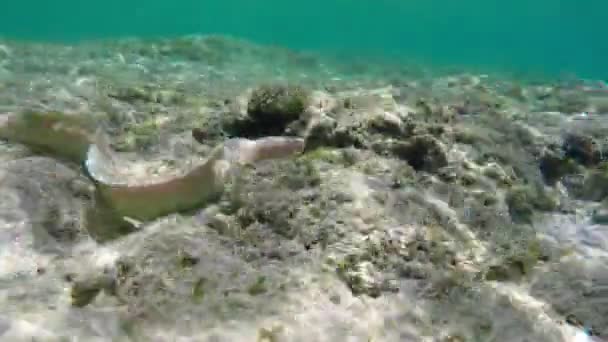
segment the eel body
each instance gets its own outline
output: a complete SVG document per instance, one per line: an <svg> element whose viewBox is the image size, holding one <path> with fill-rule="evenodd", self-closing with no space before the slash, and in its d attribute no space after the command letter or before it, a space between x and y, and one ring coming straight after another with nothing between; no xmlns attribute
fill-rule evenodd
<svg viewBox="0 0 608 342"><path fill-rule="evenodd" d="M144 182L132 183L125 180L119 170L129 166L116 161L103 135L98 135L98 139L90 146L85 164L89 176L97 183L97 190L119 215L141 221L145 221L174 212L186 211L200 207L222 195L227 180L239 172L240 167L265 160L289 157L303 151L304 141L298 138L280 137L267 137L254 140L236 138L230 139L215 147L204 162L182 175L153 182Z"/></svg>
<svg viewBox="0 0 608 342"><path fill-rule="evenodd" d="M0 139L5 139L9 141L25 145L34 152L52 156L56 158L66 160L80 164L85 160L91 141L90 131L94 131L94 120L89 117L83 117L55 112L45 113L30 111L19 113L0 114Z"/></svg>
<svg viewBox="0 0 608 342"><path fill-rule="evenodd" d="M0 138L25 145L34 150L82 164L86 173L95 183L97 193L95 197L104 201L104 206L112 210L116 215L142 221L148 221L175 212L180 212L195 209L219 197L223 191L228 178L239 172L239 167L270 159L286 158L301 153L304 149L304 139L292 137L266 137L255 140L237 138L229 139L215 147L205 161L184 174L151 182L145 180L129 181L125 179L123 171L131 166L127 163L119 161L116 154L112 151L108 142L108 137L89 120L58 113L43 113L28 112L19 114L5 114L0 117Z"/></svg>

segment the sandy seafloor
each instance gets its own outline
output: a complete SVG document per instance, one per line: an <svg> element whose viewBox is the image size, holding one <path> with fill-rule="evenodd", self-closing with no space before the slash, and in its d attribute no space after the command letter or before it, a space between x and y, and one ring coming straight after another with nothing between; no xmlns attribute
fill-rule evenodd
<svg viewBox="0 0 608 342"><path fill-rule="evenodd" d="M235 115L246 115L252 89L262 84L293 84L312 91L307 110L319 118L315 148L297 158L263 163L248 172L238 200L228 196L195 213L175 214L142 224L135 233L100 239L110 227L93 228L81 213L90 202L92 185L77 166L40 155L19 144L0 140L0 341L572 341L579 330L572 322L579 321L597 336L608 337L608 232L604 198L608 195L608 174L603 163L608 122L608 89L602 82L575 80L526 80L469 70L437 70L418 65L376 64L362 60L323 57L219 37L185 37L180 39L100 41L70 46L0 41L0 114L22 110L59 111L83 115L102 113L110 118L106 124L115 148L133 160L135 177L175 172L203 158L210 148L224 139L217 128ZM193 127L205 131L203 145L191 138ZM553 182L542 177L554 173Z"/></svg>

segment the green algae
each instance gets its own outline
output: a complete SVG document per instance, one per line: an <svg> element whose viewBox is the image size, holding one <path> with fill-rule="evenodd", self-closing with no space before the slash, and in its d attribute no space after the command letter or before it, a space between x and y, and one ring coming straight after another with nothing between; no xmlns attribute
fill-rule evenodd
<svg viewBox="0 0 608 342"><path fill-rule="evenodd" d="M508 281L519 281L524 277L530 275L534 268L540 261L546 259L539 240L533 238L533 239L526 241L523 246L517 248L512 252L504 256L501 262L495 265L489 266L485 274L485 279L489 281L499 281L503 282Z"/></svg>
<svg viewBox="0 0 608 342"><path fill-rule="evenodd" d="M353 150L349 149L341 149L329 147L319 147L306 151L299 159L307 160L313 163L318 162L322 162L330 164L333 164L345 167L349 167L355 165L358 161L357 155Z"/></svg>
<svg viewBox="0 0 608 342"><path fill-rule="evenodd" d="M248 293L253 296L260 295L265 293L268 292L267 283L267 278L263 276L259 276L252 285L249 286L247 290Z"/></svg>
<svg viewBox="0 0 608 342"><path fill-rule="evenodd" d="M198 303L202 302L205 297L206 292L205 291L205 286L207 282L207 278L201 277L195 283L192 288L192 295L191 295L194 301Z"/></svg>
<svg viewBox="0 0 608 342"><path fill-rule="evenodd" d="M292 190L297 190L309 187L317 187L321 182L321 176L319 172L318 167L312 159L305 157L300 157L284 165L285 169L277 176L276 183L280 186L285 186Z"/></svg>
<svg viewBox="0 0 608 342"><path fill-rule="evenodd" d="M251 133L258 135L276 135L283 134L289 125L299 120L309 103L310 92L306 88L296 85L272 84L263 84L253 89L247 104L247 109L248 121L245 126L240 128L239 131L250 131L244 134L251 136Z"/></svg>
<svg viewBox="0 0 608 342"><path fill-rule="evenodd" d="M122 138L112 145L118 151L131 151L148 148L158 141L159 128L160 128L155 118L151 118L141 123L128 126L123 134Z"/></svg>
<svg viewBox="0 0 608 342"><path fill-rule="evenodd" d="M548 195L540 185L536 186L536 187L528 185L519 185L511 188L508 192L505 199L506 202L509 207L509 211L514 221L522 223L532 223L535 210L550 211L557 209L557 203L555 199Z"/></svg>
<svg viewBox="0 0 608 342"><path fill-rule="evenodd" d="M600 201L608 196L608 162L604 162L599 164L596 168L592 168L588 170L585 176L583 187L581 190L581 196L585 199L596 201Z"/></svg>

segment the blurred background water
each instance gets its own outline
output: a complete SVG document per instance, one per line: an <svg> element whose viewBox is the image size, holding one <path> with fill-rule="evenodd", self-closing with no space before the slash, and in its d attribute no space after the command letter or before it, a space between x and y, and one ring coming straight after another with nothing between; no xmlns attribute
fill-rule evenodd
<svg viewBox="0 0 608 342"><path fill-rule="evenodd" d="M339 52L356 55L404 58L442 65L470 66L527 73L543 73L553 75L570 75L603 79L608 78L608 27L605 20L608 12L608 2L599 0L512 0L508 1L486 0L463 0L459 1L437 0L310 0L306 1L248 0L115 0L93 1L71 0L5 1L0 12L0 36L7 38L52 41L71 41L129 36L146 37L168 37L187 34L204 33L225 34L296 49Z"/></svg>

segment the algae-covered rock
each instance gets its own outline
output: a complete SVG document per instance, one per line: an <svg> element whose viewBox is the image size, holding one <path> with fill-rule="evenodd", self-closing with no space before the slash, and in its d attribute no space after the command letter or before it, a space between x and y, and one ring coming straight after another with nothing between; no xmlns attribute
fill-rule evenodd
<svg viewBox="0 0 608 342"><path fill-rule="evenodd" d="M312 162L335 164L346 167L352 166L358 162L360 158L359 150L352 148L337 149L333 148L320 147L313 150L307 151L302 157L302 159L306 159Z"/></svg>
<svg viewBox="0 0 608 342"><path fill-rule="evenodd" d="M309 92L303 88L298 86L274 84L275 85L264 85L260 86L253 91L250 97L247 110L249 115L255 120L265 121L280 120L288 121L297 119L306 108L309 94Z"/></svg>
<svg viewBox="0 0 608 342"><path fill-rule="evenodd" d="M585 262L577 258L566 258L562 261L552 264L550 268L536 275L532 281L531 294L548 304L561 316L565 318L573 315L588 329L600 336L608 336L608 316L604 302L606 297L606 289L608 285L608 269L605 265L598 262Z"/></svg>
<svg viewBox="0 0 608 342"><path fill-rule="evenodd" d="M283 133L289 124L298 120L305 110L308 105L309 97L309 91L299 86L276 84L264 85L255 88L251 94L247 107L248 116L255 128L260 134L273 135L279 135Z"/></svg>
<svg viewBox="0 0 608 342"><path fill-rule="evenodd" d="M543 105L546 110L558 111L567 114L573 114L582 112L586 110L589 104L588 96L579 91L564 89L551 89L549 92L543 95Z"/></svg>
<svg viewBox="0 0 608 342"><path fill-rule="evenodd" d="M258 86L252 90L248 96L242 96L226 102L226 111L216 118L211 120L204 130L207 135L216 134L220 130L231 136L246 137L253 138L268 135L300 134L306 124L305 111L309 104L311 97L310 91L303 87L295 85L275 84L271 83Z"/></svg>
<svg viewBox="0 0 608 342"><path fill-rule="evenodd" d="M509 176L502 166L496 163L490 163L482 168L482 173L483 175L498 182L499 185L509 185L513 182L512 177Z"/></svg>
<svg viewBox="0 0 608 342"><path fill-rule="evenodd" d="M580 134L574 134L570 133L565 136L563 144L563 149L566 156L575 160L584 165L594 165L600 162L602 158L602 154L601 147L593 137Z"/></svg>
<svg viewBox="0 0 608 342"><path fill-rule="evenodd" d="M475 90L469 91L456 103L452 105L453 110L460 115L490 114L495 112L505 106L505 101L501 98L483 88L476 88Z"/></svg>
<svg viewBox="0 0 608 342"><path fill-rule="evenodd" d="M120 88L114 92L107 95L111 97L125 102L132 103L140 102L149 103L156 103L166 105L174 105L183 103L185 100L185 95L175 90L164 89L154 86L143 85L145 86L136 86Z"/></svg>
<svg viewBox="0 0 608 342"><path fill-rule="evenodd" d="M549 149L544 152L540 158L539 167L544 179L546 183L553 185L554 184L565 176L579 172L579 168L574 160L561 153Z"/></svg>
<svg viewBox="0 0 608 342"><path fill-rule="evenodd" d="M364 146L365 137L358 126L354 125L342 126L344 125L339 125L337 121L328 117L323 117L320 121L313 125L306 138L306 150L312 150L321 147L335 147L339 148L350 147L355 147L360 148Z"/></svg>
<svg viewBox="0 0 608 342"><path fill-rule="evenodd" d="M76 307L83 307L88 305L94 301L99 294L103 291L113 292L114 283L115 279L109 274L105 273L100 273L98 274L92 274L84 276L80 276L80 278L74 281L70 290L71 304Z"/></svg>
<svg viewBox="0 0 608 342"><path fill-rule="evenodd" d="M502 282L511 281L519 281L524 273L523 269L524 267L521 261L515 260L505 264L492 266L489 268L484 278L489 281L498 281Z"/></svg>
<svg viewBox="0 0 608 342"><path fill-rule="evenodd" d="M547 251L538 239L532 236L526 240L519 242L513 242L513 246L511 250L501 257L499 261L489 266L485 272L485 279L490 281L511 282L518 282L524 278L531 275L533 270L541 261L545 261L549 259Z"/></svg>
<svg viewBox="0 0 608 342"><path fill-rule="evenodd" d="M591 108L592 106L592 111L596 113L601 115L605 115L608 114L608 96L595 96L590 98Z"/></svg>
<svg viewBox="0 0 608 342"><path fill-rule="evenodd" d="M577 164L577 161L572 152L568 153L554 145L549 145L542 153L539 163L539 168L545 182L548 184L552 185L566 176L576 174L582 171L582 167Z"/></svg>
<svg viewBox="0 0 608 342"><path fill-rule="evenodd" d="M18 217L22 215L25 229L24 234L32 234L35 238L35 246L43 250L52 246L56 243L73 243L86 236L85 225L82 219L85 209L90 202L86 197L82 197L83 193L79 190L75 192L73 185L75 181L91 185L87 180L75 171L52 159L43 157L31 157L11 161L3 164L0 169L0 181L3 206L2 210L6 210L5 217ZM17 200L16 207L9 208L12 198Z"/></svg>
<svg viewBox="0 0 608 342"><path fill-rule="evenodd" d="M535 210L548 211L556 210L557 205L556 200L547 194L540 185L535 187L529 186L515 186L508 191L505 200L509 208L509 212L514 222L521 223L531 223Z"/></svg>
<svg viewBox="0 0 608 342"><path fill-rule="evenodd" d="M392 148L392 152L399 158L407 161L415 170L419 171L436 172L438 169L447 165L447 155L445 150L441 143L436 139L429 135L425 135L421 136L417 136L405 142L396 143Z"/></svg>
<svg viewBox="0 0 608 342"><path fill-rule="evenodd" d="M148 149L159 142L159 132L162 127L162 123L155 117L151 117L140 123L128 125L124 128L124 132L113 142L112 146L118 151L124 152L129 151L135 151Z"/></svg>
<svg viewBox="0 0 608 342"><path fill-rule="evenodd" d="M597 209L593 212L592 218L594 223L598 224L607 225L608 225L608 208L605 207Z"/></svg>
<svg viewBox="0 0 608 342"><path fill-rule="evenodd" d="M115 93L110 93L109 96L126 102L133 102L138 101L153 102L154 100L153 95L151 90L144 87L129 87L125 88L118 89Z"/></svg>
<svg viewBox="0 0 608 342"><path fill-rule="evenodd" d="M454 111L440 103L437 99L433 98L419 98L415 104L416 113L418 118L422 119L424 122L429 123L443 124L451 122L454 120L455 115Z"/></svg>
<svg viewBox="0 0 608 342"><path fill-rule="evenodd" d="M382 134L388 137L395 136L393 137L404 138L410 136L414 131L416 127L415 123L410 120L403 120L398 116L389 112L382 113L379 113L370 118L368 122L369 130Z"/></svg>
<svg viewBox="0 0 608 342"><path fill-rule="evenodd" d="M561 180L584 171L583 166L596 167L597 153L586 147L590 138L601 142L603 132L575 132L579 138L540 154L557 125L538 123L538 102L571 112L586 107L577 90L566 100L552 86L535 98L528 86L514 86L506 98L499 94L511 82L490 76L457 76L435 80L434 71L415 66L411 72L364 62L358 76L344 71L350 62L340 58L335 65L319 57L302 69L300 55L225 40L189 37L150 41L132 40L117 44L92 43L85 52L78 47L45 46L37 51L7 44L11 55L2 58L1 110L10 112L22 106L69 108L75 112L115 111L110 127L114 148L132 151L159 145L149 165L137 161L132 181L151 181L165 171L168 158L172 172L186 167L178 160L195 153L175 151L174 141L186 126L200 143L201 152L231 136L306 135L306 152L295 159L260 164L243 172L244 186L231 179L211 207L172 214L172 209L133 230L99 205L87 212L87 232L97 241L73 244L59 257L49 252L51 265L65 265L75 274L96 264L80 258L80 252L93 254L95 261L122 255L106 286L94 275L87 279L75 278L71 292L73 308L63 308L65 284L49 265L36 265L38 258L21 269L33 275L11 272L2 278L4 303L14 325L32 319L30 329L59 329L76 340L199 340L238 341L257 338L268 341L290 340L473 341L505 340L560 341L548 332L558 324L513 303L524 300L540 311L574 312L584 323L605 327L605 284L598 273L563 284L562 265L557 265L531 299L526 285L515 281L532 275L537 256L523 248L505 253L527 229L559 230L536 220L534 226L513 224L505 211L504 195L514 183L506 199L512 214L529 223L536 211L552 209L554 202L543 189L530 185L539 178L539 167L547 180ZM91 194L89 180L69 185L55 166L35 163L1 179L0 204L4 212L4 237L19 236L22 245L33 225L55 235L51 240L72 241L80 233L66 208L74 206L74 214L98 194ZM312 89L326 86L328 102L293 95L292 86L271 84L244 91L264 79L285 79ZM110 74L111 106L103 107L98 99L74 96L94 88ZM585 190L590 198L604 198L603 172L597 168L588 171ZM165 187L143 204L144 209L184 199ZM35 152L10 143L0 145L1 171L15 154ZM514 120L537 127L535 134L527 134ZM41 128L25 138L34 140L44 136L46 120ZM276 333L268 320L279 320L286 333ZM185 186L200 195L201 179ZM16 260L12 240L7 239L9 259ZM603 212L594 212L594 223L603 222ZM77 139L55 145L72 148ZM487 280L503 280L513 284L488 284ZM59 295L45 293L49 283ZM218 102L240 93L236 101ZM190 102L189 93L205 100ZM563 217L568 212L536 217ZM597 246L604 242L584 236ZM130 153L123 161L140 158ZM6 325L0 318L0 336Z"/></svg>
<svg viewBox="0 0 608 342"><path fill-rule="evenodd" d="M338 275L349 287L354 295L366 295L375 298L379 297L382 293L382 285L375 276L375 268L373 264L366 260L360 260L360 257L356 255L350 255L338 263L337 270Z"/></svg>
<svg viewBox="0 0 608 342"><path fill-rule="evenodd" d="M321 180L317 169L310 159L305 157L292 161L279 162L259 167L248 179L242 190L236 206L238 223L244 228L258 224L264 225L270 230L281 236L292 238L296 237L302 233L302 227L299 227L295 219L301 210L299 192L304 191L309 192L311 196L316 196L318 186ZM273 171L282 170L277 177L268 177Z"/></svg>
<svg viewBox="0 0 608 342"><path fill-rule="evenodd" d="M255 281L247 290L248 293L253 296L262 294L267 292L268 290L266 287L266 278L262 276L259 276Z"/></svg>
<svg viewBox="0 0 608 342"><path fill-rule="evenodd" d="M604 199L608 194L608 163L604 163L599 165L597 168L589 170L585 176L580 195L581 198L593 201L600 201Z"/></svg>
<svg viewBox="0 0 608 342"><path fill-rule="evenodd" d="M203 63L218 66L230 59L230 54L239 51L239 44L235 44L233 40L211 35L203 37L191 36L179 37L172 39L163 40L157 50L159 54L163 56L182 59L190 62Z"/></svg>

